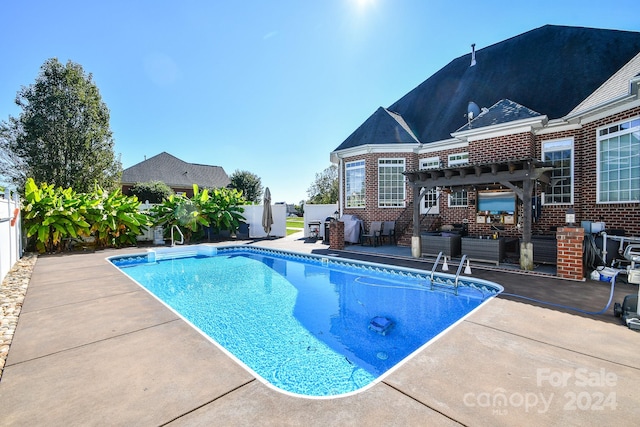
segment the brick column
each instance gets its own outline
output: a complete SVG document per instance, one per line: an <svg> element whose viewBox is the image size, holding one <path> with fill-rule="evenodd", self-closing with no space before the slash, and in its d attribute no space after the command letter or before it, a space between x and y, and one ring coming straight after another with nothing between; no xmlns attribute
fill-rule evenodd
<svg viewBox="0 0 640 427"><path fill-rule="evenodd" d="M557 242L557 276L563 278L575 280L584 281L583 251L584 237L584 229L579 227L564 227L558 229L556 234Z"/></svg>
<svg viewBox="0 0 640 427"><path fill-rule="evenodd" d="M344 231L344 222L340 221L331 221L329 226L330 238L329 240L330 244L329 248L336 250L343 250L345 246Z"/></svg>

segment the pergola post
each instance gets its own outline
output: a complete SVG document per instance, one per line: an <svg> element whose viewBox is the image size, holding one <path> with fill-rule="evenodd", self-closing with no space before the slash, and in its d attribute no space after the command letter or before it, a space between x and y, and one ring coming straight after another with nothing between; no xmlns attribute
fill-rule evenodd
<svg viewBox="0 0 640 427"><path fill-rule="evenodd" d="M524 270L532 271L534 266L533 259L533 245L531 241L531 237L532 229L531 225L532 219L532 207L533 187L533 183L532 179L525 179L523 182L523 218L522 241L520 245L520 267Z"/></svg>
<svg viewBox="0 0 640 427"><path fill-rule="evenodd" d="M413 193L414 198L413 211L413 226L411 242L411 251L412 257L417 258L421 258L421 248L420 225L420 204L422 197L421 187L414 183L412 183Z"/></svg>

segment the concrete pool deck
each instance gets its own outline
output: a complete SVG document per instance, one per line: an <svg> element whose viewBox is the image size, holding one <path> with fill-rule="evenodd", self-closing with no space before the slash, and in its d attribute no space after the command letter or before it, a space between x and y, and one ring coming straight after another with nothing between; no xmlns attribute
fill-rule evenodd
<svg viewBox="0 0 640 427"><path fill-rule="evenodd" d="M520 425L635 425L640 417L640 373L639 334L622 326L609 309L604 315L586 315L505 296L490 301L367 390L349 397L330 399L295 398L268 387L106 261L112 255L141 252L140 248L38 257L0 383L0 425L168 425L172 426L211 425L466 425L473 426ZM608 303L609 285L601 282L571 282L539 275L525 275L474 268L473 275L495 281L508 291L596 312ZM305 243L295 237L251 243L300 252L326 252L326 245ZM637 286L618 284L614 300L620 303L624 295L637 292Z"/></svg>

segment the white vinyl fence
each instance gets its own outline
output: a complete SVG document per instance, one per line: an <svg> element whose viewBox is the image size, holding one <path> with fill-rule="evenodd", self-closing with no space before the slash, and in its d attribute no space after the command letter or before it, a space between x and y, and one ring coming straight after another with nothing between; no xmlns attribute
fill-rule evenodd
<svg viewBox="0 0 640 427"><path fill-rule="evenodd" d="M4 195L0 195L0 281L4 280L6 275L23 253L21 223L21 216L19 211L20 205L19 197L17 194L12 198L7 190Z"/></svg>
<svg viewBox="0 0 640 427"><path fill-rule="evenodd" d="M244 210L243 214L245 221L249 226L250 238L260 238L268 236L262 225L262 217L264 209L264 205L243 205L242 207ZM269 236L276 237L282 237L286 236L286 204L271 204L272 211L273 223Z"/></svg>

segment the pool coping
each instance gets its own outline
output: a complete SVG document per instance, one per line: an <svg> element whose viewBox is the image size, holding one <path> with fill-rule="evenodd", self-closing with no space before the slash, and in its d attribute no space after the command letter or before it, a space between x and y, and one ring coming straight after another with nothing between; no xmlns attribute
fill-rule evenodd
<svg viewBox="0 0 640 427"><path fill-rule="evenodd" d="M341 424L364 425L534 425L547 424L586 425L607 424L613 418L631 424L640 417L640 397L634 392L640 379L640 369L634 343L640 336L605 316L585 316L505 298L494 298L372 388L356 395L337 399L315 400L287 396L264 386L152 298L144 294L104 260L110 254L141 251L137 249L42 257L37 260L0 384L0 410L7 425L86 423L165 425L222 424L233 425L334 425ZM567 408L566 394L580 396L614 395L616 408ZM281 239L252 244L309 252L323 247ZM554 287L570 289L574 284L556 279L529 277L530 286L546 286L551 279ZM497 272L488 274L506 282L523 282L522 276ZM570 376L565 385L554 382L555 375ZM523 404L537 395L537 407ZM586 283L583 295L598 285ZM553 398L548 408L540 400ZM629 289L622 286L616 300ZM578 379L594 377L588 385Z"/></svg>

